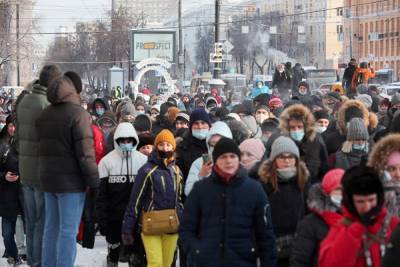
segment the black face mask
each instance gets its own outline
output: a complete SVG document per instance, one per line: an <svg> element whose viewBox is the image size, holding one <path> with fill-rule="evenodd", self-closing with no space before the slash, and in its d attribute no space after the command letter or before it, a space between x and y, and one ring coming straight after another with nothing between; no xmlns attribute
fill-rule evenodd
<svg viewBox="0 0 400 267"><path fill-rule="evenodd" d="M167 151L169 152L161 151L157 151L158 155L161 159L166 159L170 158L174 155L174 151Z"/></svg>

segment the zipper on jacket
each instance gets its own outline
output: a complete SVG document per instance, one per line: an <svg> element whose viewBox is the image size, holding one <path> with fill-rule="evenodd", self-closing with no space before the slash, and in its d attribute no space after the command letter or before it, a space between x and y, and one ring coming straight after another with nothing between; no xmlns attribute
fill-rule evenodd
<svg viewBox="0 0 400 267"><path fill-rule="evenodd" d="M161 179L164 192L166 192L165 181L164 176L161 176Z"/></svg>

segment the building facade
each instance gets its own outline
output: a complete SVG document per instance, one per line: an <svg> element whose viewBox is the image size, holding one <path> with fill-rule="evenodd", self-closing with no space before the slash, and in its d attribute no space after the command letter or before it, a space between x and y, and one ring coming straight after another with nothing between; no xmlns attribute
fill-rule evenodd
<svg viewBox="0 0 400 267"><path fill-rule="evenodd" d="M369 61L375 69L381 69L388 68L393 70L395 80L400 79L400 0L377 1L373 3L368 0L345 0L345 5L348 7L345 14L344 39L344 50L346 59L355 58L360 62L365 61Z"/></svg>

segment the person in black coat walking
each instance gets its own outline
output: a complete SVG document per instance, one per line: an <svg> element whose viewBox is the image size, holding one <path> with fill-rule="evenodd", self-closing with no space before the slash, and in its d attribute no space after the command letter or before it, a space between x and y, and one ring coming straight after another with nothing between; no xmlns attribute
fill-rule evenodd
<svg viewBox="0 0 400 267"><path fill-rule="evenodd" d="M272 221L274 232L277 238L278 267L284 267L289 266L289 260L296 231L297 224L301 221L305 214L306 210L305 200L308 187L308 171L304 163L300 159L300 152L294 141L287 137L281 136L274 141L269 159L261 164L259 171L260 178L263 183L263 187L269 198L271 207Z"/></svg>
<svg viewBox="0 0 400 267"><path fill-rule="evenodd" d="M341 190L341 180L345 171L341 169L335 169L328 172L324 177L322 183L319 183L312 186L308 194L307 205L311 213L304 217L304 218L298 225L296 233L296 239L294 243L290 259L290 267L318 267L319 244L324 239L328 232L330 227L333 226L340 221L343 217L340 212L340 208L342 195Z"/></svg>
<svg viewBox="0 0 400 267"><path fill-rule="evenodd" d="M185 204L182 223L180 229L180 238L187 257L187 266L213 266L217 267L224 266L253 267L257 266L257 258L260 259L262 267L276 266L276 255L275 240L272 228L270 209L267 197L259 183L248 177L244 168L239 165L240 150L231 139L223 138L216 144L212 155L214 164L212 174L208 177L196 183Z"/></svg>

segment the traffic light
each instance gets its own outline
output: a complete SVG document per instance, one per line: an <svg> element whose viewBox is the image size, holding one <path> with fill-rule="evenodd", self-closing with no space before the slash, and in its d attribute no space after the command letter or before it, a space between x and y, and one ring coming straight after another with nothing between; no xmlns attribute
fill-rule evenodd
<svg viewBox="0 0 400 267"><path fill-rule="evenodd" d="M223 50L223 44L221 43L215 43L214 46L214 53L211 53L210 58L210 62L219 63L221 63L223 60L223 55L224 51Z"/></svg>

